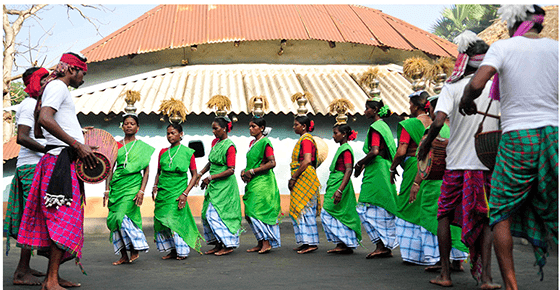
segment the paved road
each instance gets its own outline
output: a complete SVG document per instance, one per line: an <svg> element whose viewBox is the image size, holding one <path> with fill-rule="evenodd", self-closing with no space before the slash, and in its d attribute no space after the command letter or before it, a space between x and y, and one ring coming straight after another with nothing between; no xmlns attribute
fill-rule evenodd
<svg viewBox="0 0 560 290"><path fill-rule="evenodd" d="M364 247L358 248L352 255L342 256L329 254L325 251L335 246L327 242L321 227L319 251L305 255L298 255L292 249L295 245L293 230L290 222L286 219L281 225L282 247L264 255L244 252L256 244L249 227L244 224L248 231L242 234L240 247L230 255L220 257L200 255L192 250L188 259L182 261L172 260L161 260L162 253L158 252L153 241L153 228L146 225L145 229L151 249L132 264L119 266L110 265L119 258L112 253L112 248L107 234L93 233L86 234L82 261L88 275L83 275L72 260L61 266L61 276L70 280L82 283L81 289L255 289L393 289L442 289L427 282L438 274L423 272L424 267L406 265L402 263L399 250L395 249L393 258L368 260L364 257L375 248L365 235ZM530 246L521 244L520 240L516 238L514 248L515 262L520 289L558 289L558 251L555 245L544 270L544 281L539 281L538 268L533 267L534 255ZM13 247L8 257L4 256L3 267L3 289L41 289L36 286L15 286L11 284L12 275L19 257L19 248ZM477 289L476 283L467 272L453 273L454 290ZM33 256L31 264L35 269L46 270L47 259ZM501 283L501 278L495 257L493 257L492 272L495 281ZM210 249L210 246L203 246L203 251Z"/></svg>

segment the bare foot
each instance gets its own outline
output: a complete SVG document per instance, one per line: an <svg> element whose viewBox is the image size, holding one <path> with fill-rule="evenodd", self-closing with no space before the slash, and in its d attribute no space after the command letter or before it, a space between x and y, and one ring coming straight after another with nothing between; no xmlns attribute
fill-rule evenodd
<svg viewBox="0 0 560 290"><path fill-rule="evenodd" d="M260 254L264 254L270 252L272 248L273 247L269 246L265 248L264 246L260 251L257 252Z"/></svg>
<svg viewBox="0 0 560 290"><path fill-rule="evenodd" d="M451 264L450 269L451 271L458 272L464 272L464 268L461 261L453 261Z"/></svg>
<svg viewBox="0 0 560 290"><path fill-rule="evenodd" d="M424 270L424 271L429 272L439 272L442 268L441 264L437 264L435 265L426 267Z"/></svg>
<svg viewBox="0 0 560 290"><path fill-rule="evenodd" d="M177 258L178 257L176 252L174 251L171 252L167 255L162 257L163 260L172 259Z"/></svg>
<svg viewBox="0 0 560 290"><path fill-rule="evenodd" d="M33 276L40 277L46 276L46 274L37 270L31 269L30 267L30 272Z"/></svg>
<svg viewBox="0 0 560 290"><path fill-rule="evenodd" d="M452 281L450 280L444 279L443 277L439 276L434 279L429 281L430 283L438 285L444 287L452 287L453 285Z"/></svg>
<svg viewBox="0 0 560 290"><path fill-rule="evenodd" d="M393 257L392 251L390 250L382 251L384 250L378 250L376 249L375 251L371 253L366 256L366 259L381 258L386 258Z"/></svg>
<svg viewBox="0 0 560 290"><path fill-rule="evenodd" d="M59 277L58 280L59 285L63 287L70 288L75 287L79 287L82 285L79 283L74 283L70 281L63 279Z"/></svg>
<svg viewBox="0 0 560 290"><path fill-rule="evenodd" d="M177 256L176 259L179 260L183 260L187 258L189 256L180 257L182 256Z"/></svg>
<svg viewBox="0 0 560 290"><path fill-rule="evenodd" d="M480 289L490 290L493 289L499 289L503 287L499 284L494 283L490 282L486 282L481 285Z"/></svg>
<svg viewBox="0 0 560 290"><path fill-rule="evenodd" d="M114 265L126 264L130 263L130 259L129 261L128 257L121 257L118 261L111 263Z"/></svg>
<svg viewBox="0 0 560 290"><path fill-rule="evenodd" d="M210 254L214 254L222 249L221 245L217 244L214 248L210 250L205 252L204 254L208 255Z"/></svg>
<svg viewBox="0 0 560 290"><path fill-rule="evenodd" d="M41 285L42 282L37 278L38 277L33 276L31 272L24 273L20 273L16 272L15 274L14 272L13 283L15 285Z"/></svg>
<svg viewBox="0 0 560 290"><path fill-rule="evenodd" d="M233 252L233 248L229 248L225 247L227 248L223 248L217 252L214 253L214 255L219 256L221 256L229 254Z"/></svg>
<svg viewBox="0 0 560 290"><path fill-rule="evenodd" d="M50 282L45 281L44 283L43 281L42 288L40 289L45 290L62 290L66 289L59 285L58 283Z"/></svg>
<svg viewBox="0 0 560 290"><path fill-rule="evenodd" d="M262 248L262 246L256 246L252 248L247 250L247 252L257 252L261 250Z"/></svg>
<svg viewBox="0 0 560 290"><path fill-rule="evenodd" d="M304 244L300 246L292 249L295 251L300 251L305 249L310 246L308 244Z"/></svg>
<svg viewBox="0 0 560 290"><path fill-rule="evenodd" d="M130 256L130 262L133 262L139 258L139 252L135 250L132 250Z"/></svg>
<svg viewBox="0 0 560 290"><path fill-rule="evenodd" d="M297 252L299 254L304 254L312 252L318 249L318 247L314 245L311 245L306 248Z"/></svg>

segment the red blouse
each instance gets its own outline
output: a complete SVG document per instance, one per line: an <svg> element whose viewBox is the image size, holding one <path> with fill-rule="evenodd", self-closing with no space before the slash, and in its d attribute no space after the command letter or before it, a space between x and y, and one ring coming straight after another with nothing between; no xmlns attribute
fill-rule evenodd
<svg viewBox="0 0 560 290"><path fill-rule="evenodd" d="M381 142L381 138L382 138L379 132L375 131L372 131L371 139L371 143L369 144L373 147L374 146L378 146L380 150L386 147L385 142Z"/></svg>
<svg viewBox="0 0 560 290"><path fill-rule="evenodd" d="M308 140L303 140L301 143L301 148L298 160L300 161L300 162L304 160L304 154L309 153L311 153L312 158L311 159L312 162L315 161L316 150L316 146L314 145L312 141Z"/></svg>
<svg viewBox="0 0 560 290"><path fill-rule="evenodd" d="M235 160L236 154L235 149L233 145L231 145L228 149L226 154L226 158L227 162L226 162L228 167L235 167ZM220 142L219 138L217 138L213 140L211 146L214 147L214 145L218 143L219 140Z"/></svg>
<svg viewBox="0 0 560 290"><path fill-rule="evenodd" d="M197 170L195 160L195 158L194 153L191 157L189 168L191 171L195 171ZM162 154L166 152L169 148L163 148L160 152L158 156L158 171L162 170L161 169L160 161Z"/></svg>
<svg viewBox="0 0 560 290"><path fill-rule="evenodd" d="M265 148L265 150L263 158L263 162L266 162L270 156L274 156L273 148L268 144L267 144ZM255 142L257 140L253 140L250 142L250 146L252 146Z"/></svg>
<svg viewBox="0 0 560 290"><path fill-rule="evenodd" d="M411 143L411 142L415 144L413 140L411 140L411 138L409 134L405 129L406 128L402 128L400 137L399 142L400 143L404 143L408 144Z"/></svg>
<svg viewBox="0 0 560 290"><path fill-rule="evenodd" d="M345 164L353 164L352 156L349 150L345 150L342 154L340 154L336 162L335 169L335 170L344 172L346 169Z"/></svg>

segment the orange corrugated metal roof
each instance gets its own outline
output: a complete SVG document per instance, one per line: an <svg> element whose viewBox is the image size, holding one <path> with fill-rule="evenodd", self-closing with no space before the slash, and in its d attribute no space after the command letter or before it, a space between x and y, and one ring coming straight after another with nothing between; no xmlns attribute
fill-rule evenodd
<svg viewBox="0 0 560 290"><path fill-rule="evenodd" d="M13 136L9 141L3 144L3 160L6 161L14 158L18 156L19 154L20 148L21 146L16 142L17 140L17 136Z"/></svg>
<svg viewBox="0 0 560 290"><path fill-rule="evenodd" d="M89 62L96 62L128 55L137 54L206 43L229 42L238 40L253 41L278 39L301 40L319 40L339 42L347 42L409 50L417 49L436 56L456 56L456 45L375 9L353 5L208 5L193 5L160 5L101 40L83 50L82 53L88 57Z"/></svg>

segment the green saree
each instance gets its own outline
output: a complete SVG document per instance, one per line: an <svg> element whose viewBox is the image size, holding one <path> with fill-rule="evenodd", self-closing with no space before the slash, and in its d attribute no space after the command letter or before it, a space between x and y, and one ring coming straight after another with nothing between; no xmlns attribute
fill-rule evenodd
<svg viewBox="0 0 560 290"><path fill-rule="evenodd" d="M367 203L381 207L394 215L396 212L396 204L395 199L396 195L396 186L390 182L390 176L389 171L392 160L396 152L396 148L391 130L387 124L382 120L378 120L370 125L363 149L364 153L368 154L371 149L371 135L372 131L378 132L381 136L386 145L391 161L381 156L377 156L369 163L365 165L359 199L358 201L362 203Z"/></svg>
<svg viewBox="0 0 560 290"><path fill-rule="evenodd" d="M141 172L149 165L151 157L155 149L151 146L140 140L136 140L125 145L119 149L116 161L116 168L113 174L113 177L110 183L110 188L108 204L109 213L107 219L107 227L112 232L120 229L124 216L127 216L137 226L142 230L142 220L140 210L133 200L140 190L143 177ZM125 157L128 149L128 159Z"/></svg>
<svg viewBox="0 0 560 290"><path fill-rule="evenodd" d="M181 144L169 149L160 156L160 172L158 185L158 193L155 201L154 220L154 232L157 237L157 233L167 234L169 230L176 233L192 248L200 252L202 237L197 227L189 206L186 202L184 209L179 209L177 199L188 187L188 174L191 158L194 154L194 150Z"/></svg>
<svg viewBox="0 0 560 290"><path fill-rule="evenodd" d="M357 204L354 189L351 180L348 183L344 190L343 190L341 199L339 203L335 205L333 197L334 193L338 190L343 180L344 173L335 169L338 158L344 151L349 150L352 155L352 160L354 157L353 150L349 144L345 143L338 148L330 167L330 172L324 197L323 209L332 216L343 224L353 230L356 234L358 241L362 241L361 230L361 221L356 209Z"/></svg>
<svg viewBox="0 0 560 290"><path fill-rule="evenodd" d="M210 202L215 207L221 219L228 229L233 235L237 235L240 231L242 218L241 214L240 197L237 181L235 175L231 175L223 179L212 179L206 188L202 211L202 219L206 220L206 213ZM210 163L210 174L215 175L227 170L227 152L228 148L235 145L230 139L226 139L219 142L213 146L209 154L208 159Z"/></svg>
<svg viewBox="0 0 560 290"><path fill-rule="evenodd" d="M280 205L280 196L279 191L274 173L272 169L256 174L246 186L243 198L245 209L245 216L252 217L269 225L276 225L281 208ZM263 137L252 145L247 153L247 165L245 170L250 170L261 166L267 145L272 146L271 142L267 137Z"/></svg>

